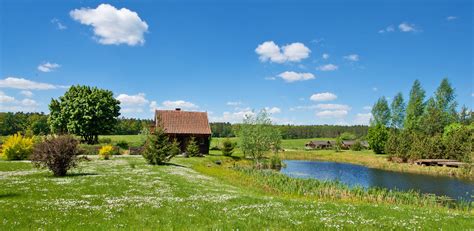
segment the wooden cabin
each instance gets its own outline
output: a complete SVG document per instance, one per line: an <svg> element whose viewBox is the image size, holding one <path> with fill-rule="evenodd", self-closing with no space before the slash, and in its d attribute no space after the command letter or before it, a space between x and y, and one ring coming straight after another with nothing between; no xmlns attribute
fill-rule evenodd
<svg viewBox="0 0 474 231"><path fill-rule="evenodd" d="M194 137L200 149L200 154L209 154L209 150L211 133L211 129L209 124L207 112L182 111L179 107L174 110L155 110L155 126L161 126L170 139L176 139L180 145L181 152L185 152L190 139Z"/></svg>
<svg viewBox="0 0 474 231"><path fill-rule="evenodd" d="M305 148L308 149L325 149L330 148L332 147L332 143L331 145L330 141L321 141L315 140L317 141L311 141L305 144Z"/></svg>

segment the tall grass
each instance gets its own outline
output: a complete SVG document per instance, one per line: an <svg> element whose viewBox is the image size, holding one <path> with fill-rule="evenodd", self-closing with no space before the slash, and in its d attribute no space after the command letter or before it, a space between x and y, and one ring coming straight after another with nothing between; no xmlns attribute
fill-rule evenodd
<svg viewBox="0 0 474 231"><path fill-rule="evenodd" d="M448 197L444 196L438 196L431 194L422 194L414 190L406 191L390 190L385 188L373 187L366 189L362 187L350 187L339 182L329 181L321 181L314 179L307 179L293 178L271 170L258 170L247 167L237 167L232 168L245 175L245 178L249 179L264 188L269 188L273 191L283 194L325 199L349 201L357 201L375 203L382 203L397 204L421 206L442 207L457 209L467 211L472 211L473 202L459 201L455 201Z"/></svg>

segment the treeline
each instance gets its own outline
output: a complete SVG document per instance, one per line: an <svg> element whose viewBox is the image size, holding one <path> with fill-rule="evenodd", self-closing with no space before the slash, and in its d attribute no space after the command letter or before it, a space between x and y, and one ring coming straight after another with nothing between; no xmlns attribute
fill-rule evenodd
<svg viewBox="0 0 474 231"><path fill-rule="evenodd" d="M440 85L434 93L432 97L426 99L426 94L420 83L417 79L412 86L407 105L404 101L403 95L399 93L394 97L390 106L385 97L381 97L374 105L372 111L373 118L368 133L368 140L371 147L376 153L385 153L390 154L392 160L404 162L411 161L418 159L454 159L466 162L471 162L471 156L472 146L474 139L474 122L473 111L464 106L457 112L458 105L455 97L455 91L447 79L443 79Z"/></svg>
<svg viewBox="0 0 474 231"><path fill-rule="evenodd" d="M48 116L43 113L28 113L18 112L14 113L10 112L0 112L0 135L3 136L12 135L18 133L29 136L34 135L47 135L52 132L48 123ZM145 119L139 119L119 118L112 131L102 135L108 135L112 134L117 135L133 135L142 133L146 133L153 121Z"/></svg>
<svg viewBox="0 0 474 231"><path fill-rule="evenodd" d="M349 133L353 134L358 138L366 136L368 131L368 126L357 125L351 126L329 125L272 125L278 128L281 134L283 139L317 138L320 137L335 138L339 136L344 133ZM235 131L238 131L240 124L220 123L210 123L213 137L235 137Z"/></svg>

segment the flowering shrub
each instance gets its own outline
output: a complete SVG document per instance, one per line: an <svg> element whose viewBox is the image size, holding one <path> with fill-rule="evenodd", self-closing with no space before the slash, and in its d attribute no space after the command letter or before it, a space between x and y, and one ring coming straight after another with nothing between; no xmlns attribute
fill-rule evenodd
<svg viewBox="0 0 474 231"><path fill-rule="evenodd" d="M78 155L82 154L80 149L78 140L71 136L67 135L65 136L61 136L45 138L44 141L36 144L34 150L31 160L36 167L42 167L47 168L51 170L55 176L65 176L68 170L76 166L77 158Z"/></svg>
<svg viewBox="0 0 474 231"><path fill-rule="evenodd" d="M2 146L2 151L1 155L2 157L7 159L8 160L22 160L26 159L30 156L33 151L33 139L24 137L20 134L18 133L7 138Z"/></svg>
<svg viewBox="0 0 474 231"><path fill-rule="evenodd" d="M115 150L113 146L111 145L104 145L99 151L99 158L101 159L108 160L112 154L113 155L115 152Z"/></svg>

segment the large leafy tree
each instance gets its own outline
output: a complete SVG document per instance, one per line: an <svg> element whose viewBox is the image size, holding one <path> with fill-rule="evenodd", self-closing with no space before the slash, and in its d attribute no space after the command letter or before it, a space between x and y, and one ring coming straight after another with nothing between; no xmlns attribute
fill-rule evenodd
<svg viewBox="0 0 474 231"><path fill-rule="evenodd" d="M111 91L88 86L82 86L79 85L70 87L67 92L57 100L53 98L49 106L50 112L49 124L53 133L69 133L81 136L83 140L90 144L98 143L98 135L107 133L112 131L117 122L117 119L120 114L120 102L114 98Z"/></svg>
<svg viewBox="0 0 474 231"><path fill-rule="evenodd" d="M386 126L388 126L390 121L390 109L388 105L388 103L384 96L378 99L378 100L374 105L372 109L372 114L373 118L371 122L374 125L380 124Z"/></svg>
<svg viewBox="0 0 474 231"><path fill-rule="evenodd" d="M420 82L416 79L410 91L410 95L406 111L406 115L404 125L405 129L410 130L408 131L418 130L420 129L419 124L422 114L423 116L424 110L424 104L425 92L422 88Z"/></svg>
<svg viewBox="0 0 474 231"><path fill-rule="evenodd" d="M385 151L385 146L388 139L389 134L389 130L382 124L376 124L369 127L367 138L368 142L370 146L376 154L383 154Z"/></svg>
<svg viewBox="0 0 474 231"><path fill-rule="evenodd" d="M400 92L393 99L393 100L391 104L391 127L394 128L399 129L403 128L403 124L405 116L405 106L403 96Z"/></svg>

